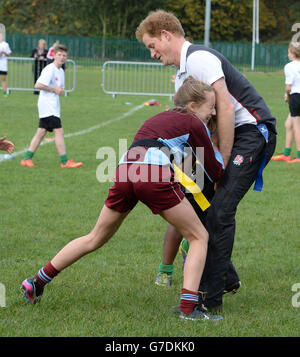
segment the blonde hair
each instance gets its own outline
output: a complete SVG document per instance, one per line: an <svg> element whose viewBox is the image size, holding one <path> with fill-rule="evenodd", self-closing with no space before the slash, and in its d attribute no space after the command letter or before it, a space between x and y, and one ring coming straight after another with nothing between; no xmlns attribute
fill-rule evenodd
<svg viewBox="0 0 300 357"><path fill-rule="evenodd" d="M40 39L38 42L38 46L41 45L42 45L46 48L47 47L47 43L44 39Z"/></svg>
<svg viewBox="0 0 300 357"><path fill-rule="evenodd" d="M136 31L136 37L138 41L142 42L144 34L148 34L151 37L156 37L160 38L162 29L168 31L176 35L185 36L185 33L179 20L173 13L162 10L157 10L155 11L151 11L145 19L141 22Z"/></svg>
<svg viewBox="0 0 300 357"><path fill-rule="evenodd" d="M199 105L202 105L206 100L206 92L214 92L214 89L209 85L201 81L194 79L191 75L184 80L182 85L175 94L174 99L175 108L171 110L185 112L193 114L187 105L191 102L195 102ZM207 125L211 133L214 133L217 127L216 117L212 117L212 118Z"/></svg>
<svg viewBox="0 0 300 357"><path fill-rule="evenodd" d="M300 59L300 42L291 42L289 46L289 51L298 59Z"/></svg>
<svg viewBox="0 0 300 357"><path fill-rule="evenodd" d="M200 105L206 101L206 96L205 92L214 92L213 88L207 84L201 81L194 79L191 75L184 80L184 81L181 87L179 88L174 97L174 103L176 107L182 108L188 110L188 106L189 102L195 102Z"/></svg>

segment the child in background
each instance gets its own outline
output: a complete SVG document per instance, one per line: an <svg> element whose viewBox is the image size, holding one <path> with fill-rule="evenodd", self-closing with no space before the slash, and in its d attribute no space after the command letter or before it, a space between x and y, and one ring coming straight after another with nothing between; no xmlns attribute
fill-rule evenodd
<svg viewBox="0 0 300 357"><path fill-rule="evenodd" d="M284 152L276 156L273 156L271 160L276 161L284 161L290 163L300 163L300 42L292 42L289 46L288 52L288 56L291 62L285 65L284 69L286 89L285 94L285 100L289 105L290 112L287 119L285 123L286 133L286 138ZM297 157L291 160L291 153L293 141L294 137L296 143Z"/></svg>
<svg viewBox="0 0 300 357"><path fill-rule="evenodd" d="M8 71L8 64L7 57L9 57L11 53L11 51L10 47L8 43L4 41L2 32L1 34L0 32L0 73L2 84L3 93L4 97L7 97L7 83L6 78Z"/></svg>
<svg viewBox="0 0 300 357"><path fill-rule="evenodd" d="M35 135L32 140L23 160L21 160L21 166L27 167L31 167L35 166L32 160L32 158L35 152L48 131L50 132L54 131L55 135L55 140L57 149L60 156L60 166L63 168L76 168L82 166L82 162L77 163L68 159L64 139L64 132L61 124L60 115L60 105L59 96L64 95L64 90L65 74L62 68L67 59L67 48L63 45L59 45L55 47L54 62L46 66L43 70L35 85L35 88L40 90L40 93L38 102L39 118L40 118L39 127Z"/></svg>
<svg viewBox="0 0 300 357"><path fill-rule="evenodd" d="M49 49L46 56L48 64L52 63L54 60L55 47L58 45L59 45L59 41L57 40Z"/></svg>

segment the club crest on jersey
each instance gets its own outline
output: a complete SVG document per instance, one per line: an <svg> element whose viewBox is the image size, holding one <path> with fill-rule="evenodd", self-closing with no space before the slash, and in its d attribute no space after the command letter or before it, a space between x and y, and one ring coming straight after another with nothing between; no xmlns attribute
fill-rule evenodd
<svg viewBox="0 0 300 357"><path fill-rule="evenodd" d="M244 159L242 155L236 155L235 159L233 161L234 165L239 166L243 163Z"/></svg>

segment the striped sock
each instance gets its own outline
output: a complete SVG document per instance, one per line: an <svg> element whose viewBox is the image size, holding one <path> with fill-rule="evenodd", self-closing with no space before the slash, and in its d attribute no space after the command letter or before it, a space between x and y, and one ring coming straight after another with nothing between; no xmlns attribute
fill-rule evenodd
<svg viewBox="0 0 300 357"><path fill-rule="evenodd" d="M43 287L44 286L52 281L55 276L59 273L59 271L55 269L51 263L50 261L45 267L41 268L37 274L35 276L37 277L39 286Z"/></svg>
<svg viewBox="0 0 300 357"><path fill-rule="evenodd" d="M182 288L181 294L180 305L180 310L186 314L189 314L193 312L197 304L198 306L198 292L191 291L186 289Z"/></svg>

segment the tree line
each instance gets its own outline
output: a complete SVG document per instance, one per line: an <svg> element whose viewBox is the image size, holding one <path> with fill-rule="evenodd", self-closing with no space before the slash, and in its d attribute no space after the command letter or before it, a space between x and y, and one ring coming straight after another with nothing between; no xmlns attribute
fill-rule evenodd
<svg viewBox="0 0 300 357"><path fill-rule="evenodd" d="M0 22L6 26L6 31L11 33L67 35L81 36L135 38L135 30L139 23L151 10L164 9L172 12L179 17L183 25L186 35L197 41L202 41L204 36L205 10L205 0L0 0ZM211 0L211 26L210 37L211 41L237 42L252 41L252 0ZM289 41L293 34L290 29L294 23L300 22L300 0L260 0L260 38L261 42Z"/></svg>

